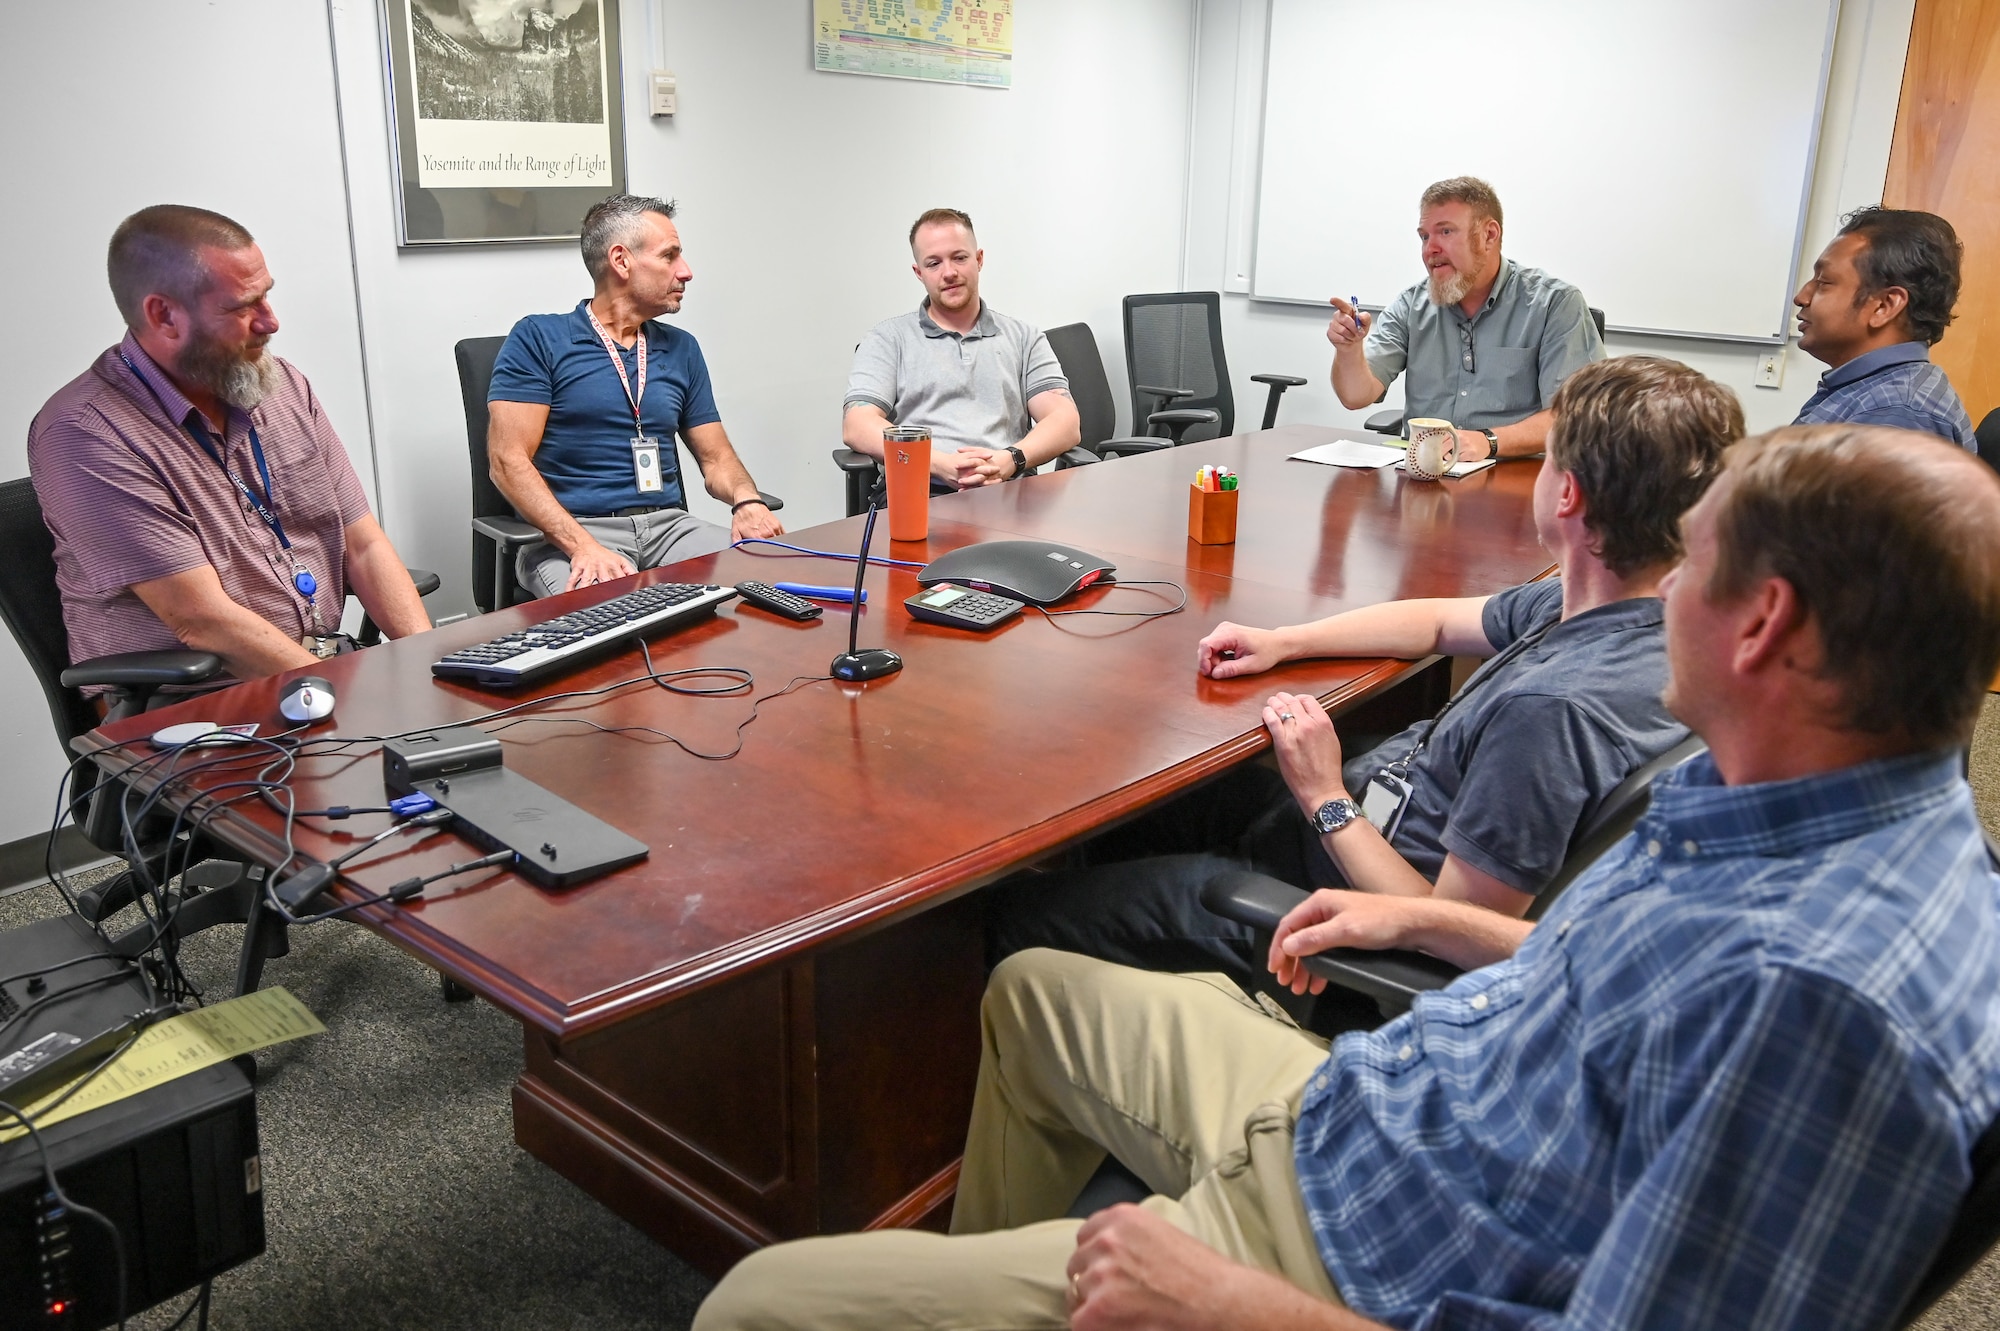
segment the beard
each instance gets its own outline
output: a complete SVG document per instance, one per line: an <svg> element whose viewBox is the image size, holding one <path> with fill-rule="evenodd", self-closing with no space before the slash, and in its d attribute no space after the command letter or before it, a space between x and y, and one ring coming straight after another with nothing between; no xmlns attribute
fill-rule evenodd
<svg viewBox="0 0 2000 1331"><path fill-rule="evenodd" d="M247 412L260 404L276 387L278 371L275 359L267 353L263 344L246 350L230 347L197 330L192 336L176 368L180 375L211 392L224 403Z"/></svg>
<svg viewBox="0 0 2000 1331"><path fill-rule="evenodd" d="M1429 295L1433 304L1442 307L1460 304L1470 293L1474 284L1474 278L1455 264L1450 279L1440 279L1434 270L1428 275ZM1490 248L1474 242L1469 247L1470 266L1476 271L1484 268Z"/></svg>
<svg viewBox="0 0 2000 1331"><path fill-rule="evenodd" d="M1463 301L1470 292L1472 284L1471 278L1454 267L1451 277L1441 280L1434 270L1428 277L1430 298L1433 304L1440 307L1453 306Z"/></svg>

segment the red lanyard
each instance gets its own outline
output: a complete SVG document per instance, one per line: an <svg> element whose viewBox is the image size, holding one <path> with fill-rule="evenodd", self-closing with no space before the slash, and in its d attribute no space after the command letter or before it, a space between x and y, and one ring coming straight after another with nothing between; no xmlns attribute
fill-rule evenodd
<svg viewBox="0 0 2000 1331"><path fill-rule="evenodd" d="M647 338L644 323L640 325L636 340L638 390L635 394L618 347L586 303L586 314L609 354L634 415L636 433L643 437L645 433L640 410L646 383Z"/></svg>

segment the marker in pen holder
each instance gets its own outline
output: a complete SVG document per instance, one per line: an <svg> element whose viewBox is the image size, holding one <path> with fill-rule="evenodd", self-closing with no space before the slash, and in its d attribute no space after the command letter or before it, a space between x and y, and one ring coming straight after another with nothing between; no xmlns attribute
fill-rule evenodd
<svg viewBox="0 0 2000 1331"><path fill-rule="evenodd" d="M1239 490L1232 488L1206 489L1200 481L1190 486L1188 517L1188 533L1191 540L1204 545L1232 545L1236 539Z"/></svg>

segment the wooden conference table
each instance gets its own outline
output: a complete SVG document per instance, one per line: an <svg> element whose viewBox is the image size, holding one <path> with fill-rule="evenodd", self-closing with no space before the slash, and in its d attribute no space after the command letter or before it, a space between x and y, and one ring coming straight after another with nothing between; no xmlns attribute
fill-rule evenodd
<svg viewBox="0 0 2000 1331"><path fill-rule="evenodd" d="M711 621L653 640L656 667L737 666L753 670L761 709L733 759L704 762L653 733L593 728L646 725L709 755L730 752L752 697L689 698L642 686L531 711L540 720L498 728L508 766L651 845L647 861L567 891L547 891L500 870L440 882L419 903L357 912L367 926L518 1018L525 1028L525 1069L513 1092L517 1141L695 1265L714 1273L775 1239L885 1225L936 1224L949 1212L979 1049L977 1003L984 983L979 888L1266 749L1258 711L1272 689L1313 690L1338 714L1390 697L1407 713L1441 701L1435 663L1368 660L1299 662L1250 680L1205 681L1193 669L1196 643L1221 619L1276 626L1396 598L1487 594L1546 571L1530 511L1535 465L1514 463L1442 484L1286 460L1288 452L1350 433L1291 425L934 500L926 544L877 542L877 554L921 561L974 542L1035 536L1083 547L1115 561L1121 580L1166 579L1187 587L1186 612L1158 619L1024 615L985 635L916 623L899 604L918 590L913 570L872 568L860 642L901 652L903 672L865 685L809 682L846 645L847 611L797 625L735 602ZM312 735L379 736L463 722L521 699L435 681L428 666L446 652L626 591L619 582L474 619L325 663L339 710ZM152 751L141 737L174 720L258 721L275 730L279 677L251 682L94 732L78 742L113 772ZM639 575L637 580L842 582L845 564L736 550ZM301 808L381 802L380 750L361 746L300 762L293 784ZM1202 463L1226 464L1242 476L1238 540L1200 547L1185 537L1188 482ZM442 831L358 858L350 882L369 890L472 857L465 842ZM218 838L267 865L284 857L280 820L254 800L225 807L209 823ZM358 817L344 824L302 819L297 847L324 860L385 824ZM641 674L636 646L522 695L591 689ZM1165 588L1091 588L1075 607L1137 610L1171 605ZM854 551L860 519L843 520L787 538L819 550Z"/></svg>

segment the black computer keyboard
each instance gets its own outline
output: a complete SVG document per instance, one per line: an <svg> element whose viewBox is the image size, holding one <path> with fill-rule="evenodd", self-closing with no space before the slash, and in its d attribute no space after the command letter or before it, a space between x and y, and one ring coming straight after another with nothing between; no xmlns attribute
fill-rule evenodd
<svg viewBox="0 0 2000 1331"><path fill-rule="evenodd" d="M663 583L644 587L593 606L453 652L433 664L433 674L443 678L467 680L490 687L515 687L576 664L579 660L632 637L705 617L721 604L739 595L733 588L711 585Z"/></svg>

